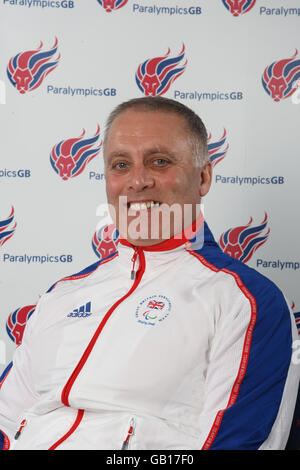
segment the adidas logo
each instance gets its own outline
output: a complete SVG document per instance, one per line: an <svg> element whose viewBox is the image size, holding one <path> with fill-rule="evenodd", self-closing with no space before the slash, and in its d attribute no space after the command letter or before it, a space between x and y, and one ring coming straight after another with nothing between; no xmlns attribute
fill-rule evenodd
<svg viewBox="0 0 300 470"><path fill-rule="evenodd" d="M67 315L67 317L78 317L82 318L87 317L91 315L91 302L87 302L86 304L74 309L74 310Z"/></svg>

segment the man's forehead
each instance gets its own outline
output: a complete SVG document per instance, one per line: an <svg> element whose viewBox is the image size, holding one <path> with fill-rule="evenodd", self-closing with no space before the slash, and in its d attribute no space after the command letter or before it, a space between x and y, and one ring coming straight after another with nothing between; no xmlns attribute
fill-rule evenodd
<svg viewBox="0 0 300 470"><path fill-rule="evenodd" d="M186 134L187 128L186 123L184 118L174 112L162 111L156 111L144 109L130 109L122 112L113 120L110 127L107 131L105 140L107 140L111 137L121 136L126 134L131 136L148 135L162 135L166 136L164 129L168 129L168 132L176 130L176 133L182 133Z"/></svg>
<svg viewBox="0 0 300 470"><path fill-rule="evenodd" d="M194 140L183 117L173 112L133 109L123 111L117 116L111 124L105 136L103 149L104 159L107 165L114 158L122 156L130 156L131 152L140 152L145 156L160 152L173 157L174 161L185 160L190 161L194 155Z"/></svg>
<svg viewBox="0 0 300 470"><path fill-rule="evenodd" d="M186 146L189 139L185 130L182 129L182 124L176 120L178 116L175 116L175 120L168 118L168 115L155 113L132 113L130 116L125 114L119 117L111 128L107 140L107 150L111 151L115 147L132 146L153 146L169 148L182 147Z"/></svg>

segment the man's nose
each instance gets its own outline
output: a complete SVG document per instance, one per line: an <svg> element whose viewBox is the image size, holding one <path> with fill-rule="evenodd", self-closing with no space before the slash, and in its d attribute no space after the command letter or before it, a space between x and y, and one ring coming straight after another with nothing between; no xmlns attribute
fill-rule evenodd
<svg viewBox="0 0 300 470"><path fill-rule="evenodd" d="M137 191L141 191L147 189L153 188L155 183L154 180L153 176L151 175L149 170L148 170L143 166L138 166L140 167L136 167L130 172L129 183L129 189Z"/></svg>

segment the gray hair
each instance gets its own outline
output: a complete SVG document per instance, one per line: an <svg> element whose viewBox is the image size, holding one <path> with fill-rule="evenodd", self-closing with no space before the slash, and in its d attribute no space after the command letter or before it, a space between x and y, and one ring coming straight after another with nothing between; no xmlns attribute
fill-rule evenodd
<svg viewBox="0 0 300 470"><path fill-rule="evenodd" d="M190 136L190 143L193 149L195 160L195 165L201 167L207 162L209 161L209 156L207 144L207 132L204 124L198 115L188 107L177 101L159 96L149 97L135 98L120 104L112 111L107 119L103 143L103 148L105 151L105 147L110 128L115 119L122 113L130 109L134 109L149 112L167 112L176 114L185 120L188 132Z"/></svg>

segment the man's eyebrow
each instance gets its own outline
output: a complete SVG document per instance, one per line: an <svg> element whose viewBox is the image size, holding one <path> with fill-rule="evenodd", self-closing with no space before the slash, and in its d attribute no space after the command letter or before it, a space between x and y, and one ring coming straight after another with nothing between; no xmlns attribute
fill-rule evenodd
<svg viewBox="0 0 300 470"><path fill-rule="evenodd" d="M106 158L106 162L109 163L114 159L116 158L125 157L129 158L129 154L125 151L116 151L109 154L110 155Z"/></svg>
<svg viewBox="0 0 300 470"><path fill-rule="evenodd" d="M157 154L164 154L168 156L170 158L175 161L179 160L178 159L175 154L169 151L170 150L165 147L161 146L156 146L148 149L144 152L144 156L148 157L149 156ZM125 151L121 150L119 151L115 151L108 155L107 160L106 158L107 163L109 163L113 160L117 158L131 158L130 154L131 153L124 150Z"/></svg>
<svg viewBox="0 0 300 470"><path fill-rule="evenodd" d="M148 156L154 155L157 154L164 154L175 161L176 159L177 161L176 155L167 148L163 146L156 146L150 148L145 151L145 155Z"/></svg>

